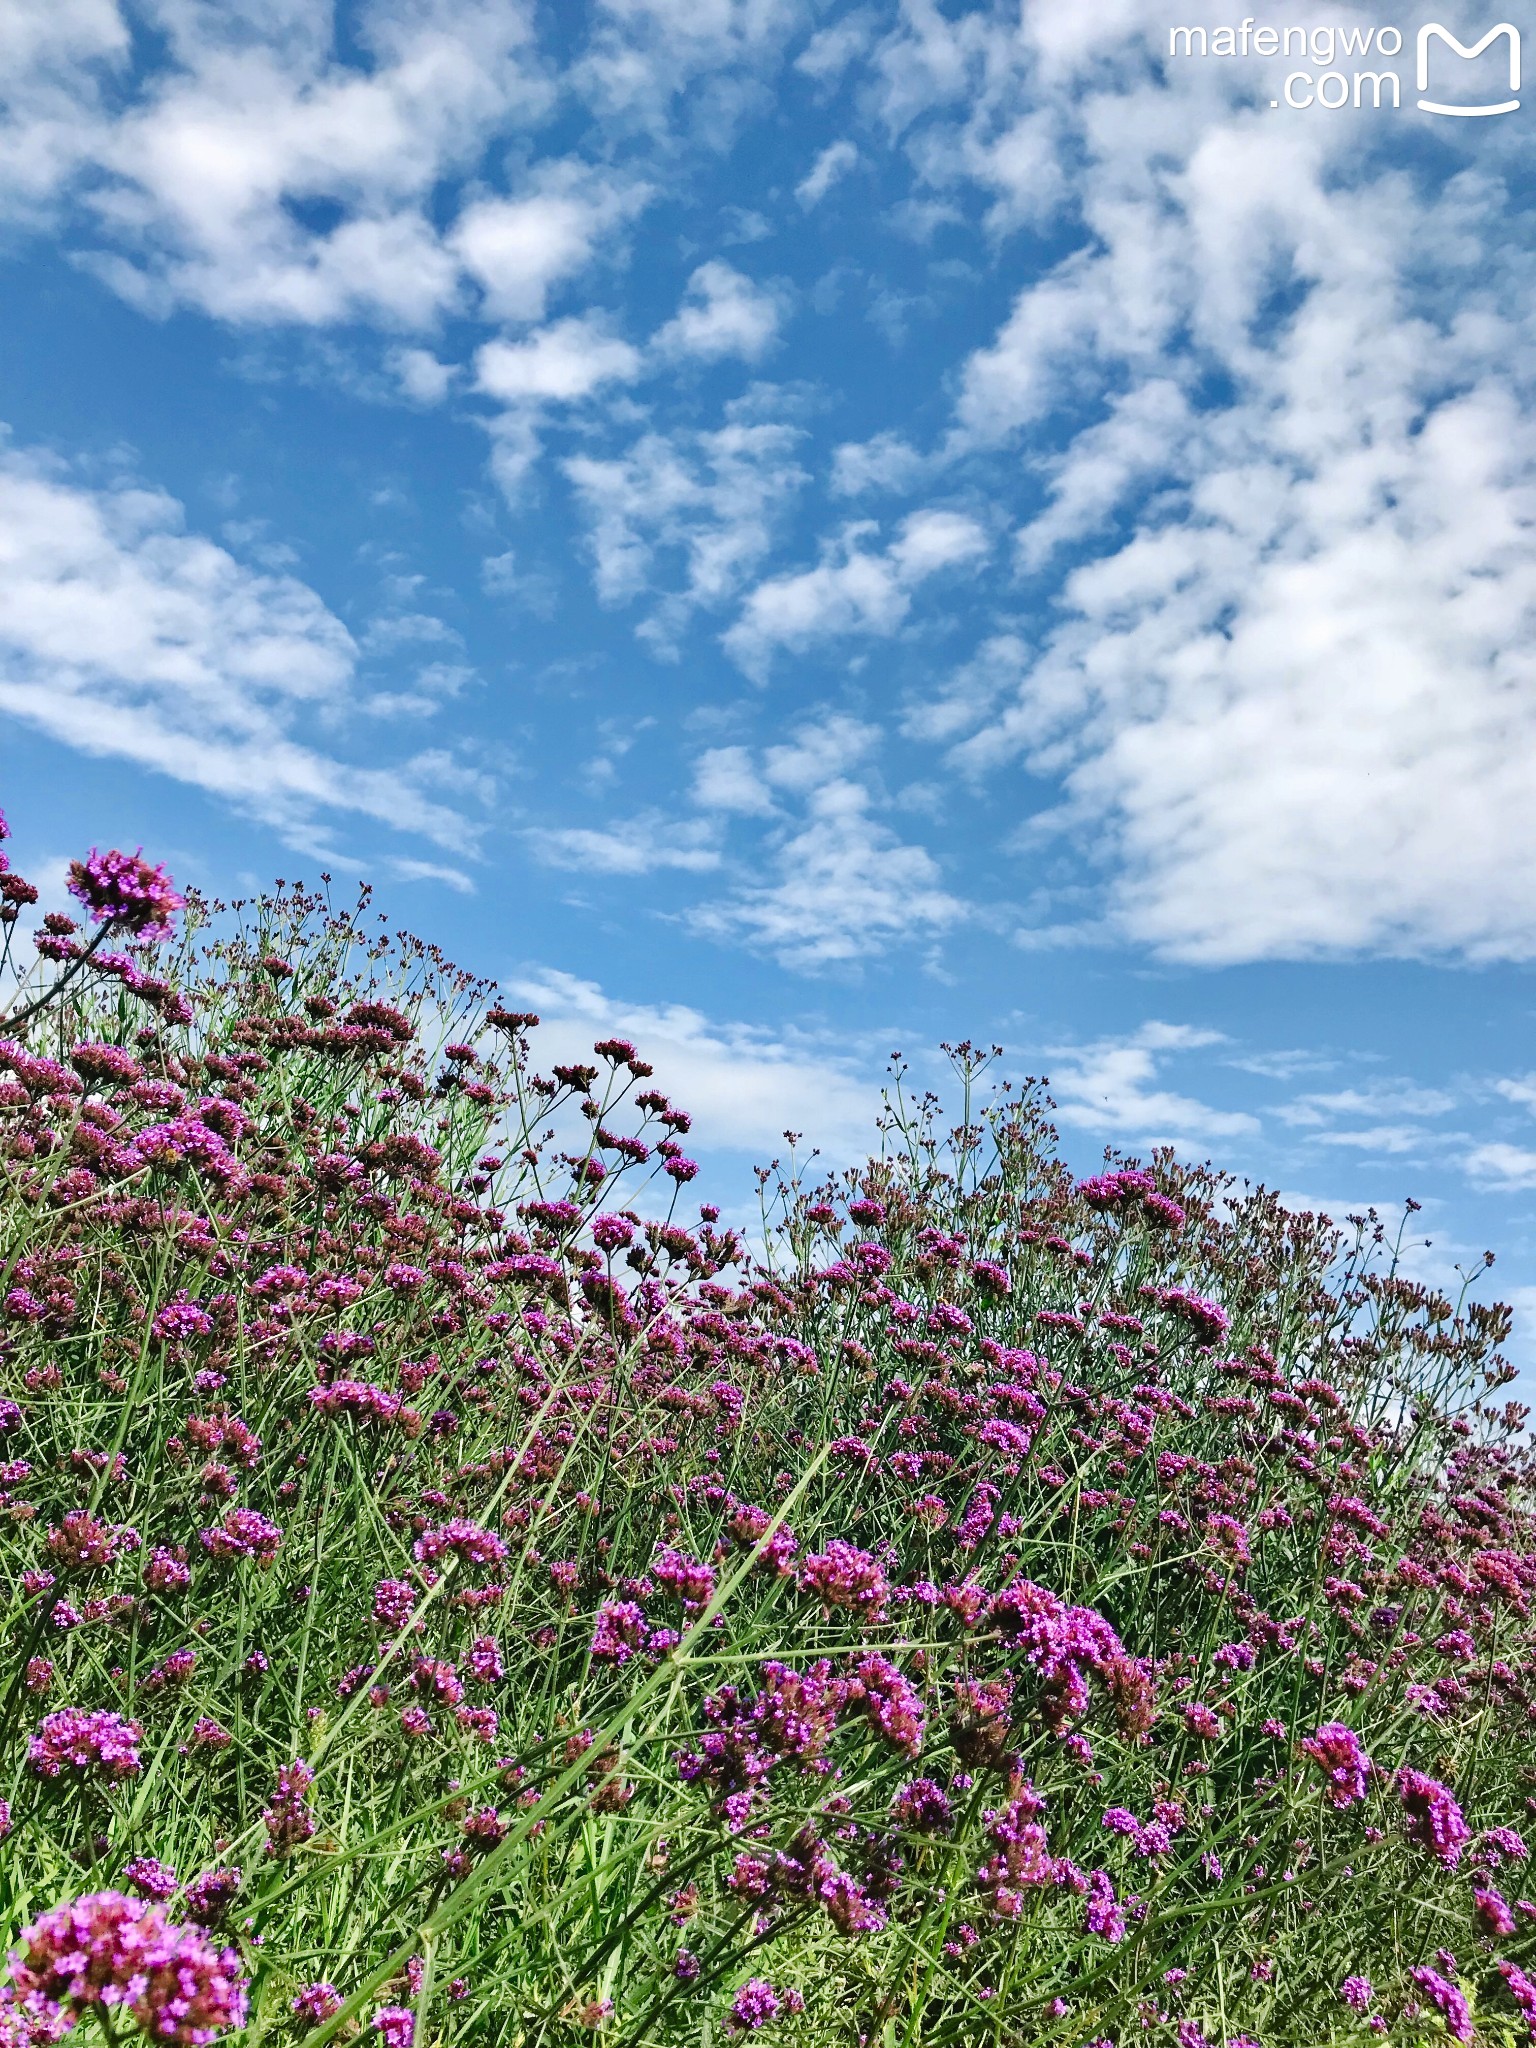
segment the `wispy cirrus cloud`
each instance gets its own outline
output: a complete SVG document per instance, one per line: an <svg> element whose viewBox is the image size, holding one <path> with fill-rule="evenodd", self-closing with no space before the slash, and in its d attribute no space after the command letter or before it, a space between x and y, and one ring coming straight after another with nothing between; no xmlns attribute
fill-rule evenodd
<svg viewBox="0 0 1536 2048"><path fill-rule="evenodd" d="M335 714L350 699L359 652L353 637L312 588L291 575L252 570L209 539L186 532L181 507L166 494L131 483L93 488L52 463L12 450L0 452L0 709L84 753L118 758L195 786L305 838L324 816L365 816L463 851L475 843L474 823L433 794L456 779L451 756L431 751L390 769L340 761L300 735L309 717Z"/></svg>

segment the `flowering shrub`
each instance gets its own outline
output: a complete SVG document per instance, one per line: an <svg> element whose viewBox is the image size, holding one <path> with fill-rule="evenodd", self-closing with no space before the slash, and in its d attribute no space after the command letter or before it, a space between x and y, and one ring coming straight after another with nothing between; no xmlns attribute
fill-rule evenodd
<svg viewBox="0 0 1536 2048"><path fill-rule="evenodd" d="M767 1171L765 1235L752 1254L709 1206L686 1210L688 1122L624 1039L541 1070L534 1019L419 944L297 890L214 914L138 856L91 855L71 882L98 932L50 913L28 956L19 918L37 892L0 859L0 1234L0 1921L0 2045L33 2048L79 2027L170 2042L544 2043L594 2031L615 2042L1213 2044L1536 2040L1536 1912L1524 1874L1536 1783L1536 1536L1523 1409L1499 1404L1508 1313L1408 1285L1372 1218L1345 1232L1164 1154L1074 1181L1032 1084L946 1132L894 1074L875 1159L823 1186ZM967 1102L986 1060L956 1049Z"/></svg>

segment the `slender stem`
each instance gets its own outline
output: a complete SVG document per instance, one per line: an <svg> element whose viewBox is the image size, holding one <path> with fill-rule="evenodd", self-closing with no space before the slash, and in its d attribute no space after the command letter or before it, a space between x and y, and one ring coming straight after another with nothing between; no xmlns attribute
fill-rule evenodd
<svg viewBox="0 0 1536 2048"><path fill-rule="evenodd" d="M103 925L84 949L52 984L30 1003L15 1013L0 1013L0 1023L14 1029L25 1024L60 997L69 985L83 970L103 943L117 928L118 920L112 919Z"/></svg>

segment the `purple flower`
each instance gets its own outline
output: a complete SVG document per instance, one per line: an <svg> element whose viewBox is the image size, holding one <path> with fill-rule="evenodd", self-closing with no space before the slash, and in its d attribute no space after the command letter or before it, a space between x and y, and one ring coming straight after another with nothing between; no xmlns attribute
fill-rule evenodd
<svg viewBox="0 0 1536 2048"><path fill-rule="evenodd" d="M1480 1931L1492 1938L1504 1938L1514 1932L1516 1924L1513 1912L1504 1898L1496 1889L1490 1887L1486 1889L1474 1888L1474 1917Z"/></svg>
<svg viewBox="0 0 1536 2048"><path fill-rule="evenodd" d="M373 2023L382 2039L385 2048L412 2048L415 2024L414 2014L408 2007L385 2007L375 2014Z"/></svg>
<svg viewBox="0 0 1536 2048"><path fill-rule="evenodd" d="M152 1550L144 1571L144 1582L151 1590L166 1593L181 1592L190 1585L191 1573L186 1563L166 1547L157 1547Z"/></svg>
<svg viewBox="0 0 1536 2048"><path fill-rule="evenodd" d="M646 1618L641 1608L632 1601L609 1601L598 1608L591 1654L595 1660L623 1665L643 1646L646 1638Z"/></svg>
<svg viewBox="0 0 1536 2048"><path fill-rule="evenodd" d="M1506 1960L1500 1960L1497 1966L1513 1999L1521 2009L1532 2026L1536 2029L1536 1984L1515 1964Z"/></svg>
<svg viewBox="0 0 1536 2048"><path fill-rule="evenodd" d="M820 1599L829 1608L835 1607L856 1611L872 1619L879 1619L889 1595L889 1584L877 1560L871 1554L841 1539L833 1539L823 1552L806 1557L800 1572L800 1588Z"/></svg>
<svg viewBox="0 0 1536 2048"><path fill-rule="evenodd" d="M1369 1978L1356 1974L1347 1976L1340 1988L1340 1998L1355 2013L1362 2015L1369 2011L1375 2000L1374 1988Z"/></svg>
<svg viewBox="0 0 1536 2048"><path fill-rule="evenodd" d="M321 1980L302 1987L291 2002L291 2010L310 2027L318 2026L340 2009L344 2001L334 1984Z"/></svg>
<svg viewBox="0 0 1536 2048"><path fill-rule="evenodd" d="M1483 1838L1483 1847L1489 1862L1496 1865L1503 1859L1522 1861L1527 1860L1528 1852L1526 1843L1514 1827L1498 1826L1488 1830Z"/></svg>
<svg viewBox="0 0 1536 2048"><path fill-rule="evenodd" d="M950 1799L935 1780L925 1777L912 1780L901 1788L892 1804L892 1816L899 1826L918 1833L931 1834L947 1834L952 1824L952 1812Z"/></svg>
<svg viewBox="0 0 1536 2048"><path fill-rule="evenodd" d="M1090 1873L1084 1912L1085 1931L1113 1944L1124 1940L1127 1930L1124 1914L1117 1900L1113 1883L1106 1872L1100 1870Z"/></svg>
<svg viewBox="0 0 1536 2048"><path fill-rule="evenodd" d="M161 1902L171 1897L179 1887L175 1869L150 1856L134 1858L126 1866L123 1873L124 1881L144 1899Z"/></svg>
<svg viewBox="0 0 1536 2048"><path fill-rule="evenodd" d="M243 1872L239 1867L210 1869L201 1873L185 1886L184 1901L187 1917L201 1926L213 1928L220 1924L226 1913L230 1902L238 1892L243 1881Z"/></svg>
<svg viewBox="0 0 1536 2048"><path fill-rule="evenodd" d="M271 1564L283 1539L282 1529L254 1510L236 1507L226 1512L220 1525L199 1531L199 1540L210 1556L227 1561L249 1556L263 1567Z"/></svg>
<svg viewBox="0 0 1536 2048"><path fill-rule="evenodd" d="M138 1745L143 1738L140 1725L107 1710L89 1712L80 1708L66 1708L44 1717L29 1745L28 1762L35 1773L54 1781L67 1770L85 1775L95 1774L112 1783L135 1774L141 1769Z"/></svg>
<svg viewBox="0 0 1536 2048"><path fill-rule="evenodd" d="M1314 1734L1300 1742L1301 1752L1323 1770L1326 1779L1325 1790L1331 1806L1342 1809L1365 1796L1372 1762L1365 1754L1355 1733L1344 1724L1331 1722L1321 1725Z"/></svg>
<svg viewBox="0 0 1536 2048"><path fill-rule="evenodd" d="M204 1309L182 1296L159 1309L152 1325L152 1335L163 1343L179 1342L210 1334L214 1327L213 1320Z"/></svg>
<svg viewBox="0 0 1536 2048"><path fill-rule="evenodd" d="M688 1554L663 1545L650 1569L651 1576L693 1612L706 1606L715 1591L716 1579L714 1569Z"/></svg>
<svg viewBox="0 0 1536 2048"><path fill-rule="evenodd" d="M84 861L71 861L67 889L98 923L108 923L152 941L171 937L173 914L186 906L162 868L145 862L141 847L131 856L115 849L102 853L93 847Z"/></svg>
<svg viewBox="0 0 1536 2048"><path fill-rule="evenodd" d="M1405 1828L1409 1839L1430 1852L1447 1868L1455 1868L1470 1834L1460 1808L1448 1787L1420 1772L1405 1767L1398 1772L1397 1784L1404 1808Z"/></svg>
<svg viewBox="0 0 1536 2048"><path fill-rule="evenodd" d="M855 1686L851 1689L850 1698L861 1696L869 1719L884 1741L901 1753L916 1758L922 1747L926 1713L918 1692L897 1668L882 1656L871 1654L859 1662Z"/></svg>
<svg viewBox="0 0 1536 2048"><path fill-rule="evenodd" d="M500 1646L492 1636L474 1638L466 1661L470 1673L477 1682L487 1684L499 1682L504 1676L504 1666Z"/></svg>
<svg viewBox="0 0 1536 2048"><path fill-rule="evenodd" d="M235 1950L214 1948L201 1930L169 1923L160 1905L103 1890L48 1911L22 1933L13 1966L13 1982L18 1993L66 2008L76 2019L93 2009L126 2009L153 2040L199 2048L225 2030L244 2024L247 1981L238 1974Z"/></svg>
<svg viewBox="0 0 1536 2048"><path fill-rule="evenodd" d="M1409 1972L1411 1980L1419 1991L1436 2006L1443 2016L1447 2030L1457 2042L1468 2043L1474 2041L1474 2027L1466 1999L1457 1985L1429 1966L1419 1966Z"/></svg>
<svg viewBox="0 0 1536 2048"><path fill-rule="evenodd" d="M418 1596L414 1588L407 1582L386 1579L377 1582L374 1592L372 1618L377 1625L390 1629L399 1629L405 1625L414 1609Z"/></svg>
<svg viewBox="0 0 1536 2048"><path fill-rule="evenodd" d="M471 1521L460 1518L424 1532L414 1545L414 1555L419 1562L433 1562L446 1553L451 1553L467 1563L486 1564L500 1563L507 1556L507 1545L502 1539Z"/></svg>
<svg viewBox="0 0 1536 2048"><path fill-rule="evenodd" d="M735 2031L758 2031L776 2018L782 2008L782 2002L771 1984L760 1978L753 1978L744 1984L733 1999L727 2024Z"/></svg>

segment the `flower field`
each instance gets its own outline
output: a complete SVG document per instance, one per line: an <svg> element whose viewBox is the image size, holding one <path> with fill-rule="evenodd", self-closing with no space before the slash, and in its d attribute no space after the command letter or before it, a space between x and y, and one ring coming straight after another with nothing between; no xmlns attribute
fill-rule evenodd
<svg viewBox="0 0 1536 2048"><path fill-rule="evenodd" d="M1536 2041L1536 1528L1524 1410L1505 1400L1507 1312L1408 1283L1374 1218L1343 1230L1164 1154L1077 1180L1059 1158L1042 1091L987 1088L988 1057L958 1047L952 1123L895 1074L868 1164L825 1183L792 1166L760 1175L765 1228L750 1248L690 1193L689 1116L658 1091L640 1047L602 1040L585 1063L541 1066L538 1025L420 942L295 888L245 905L186 904L141 856L92 854L71 871L79 915L36 917L33 885L0 868L0 1631L0 2048L82 2038L381 2048L555 2043L1014 2044L1186 2047Z"/></svg>

